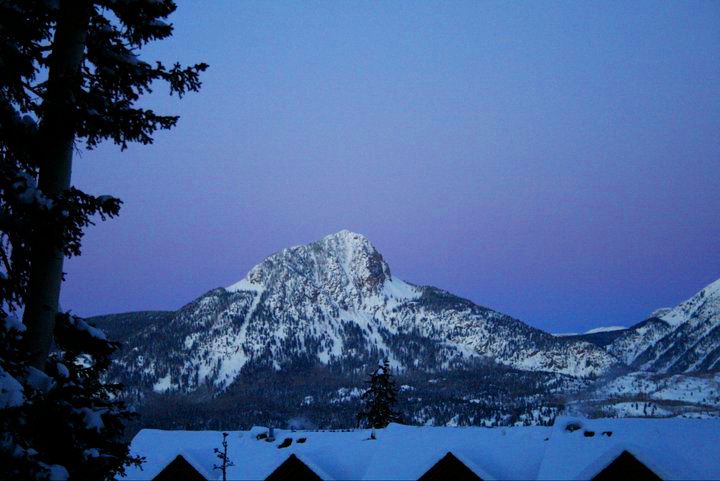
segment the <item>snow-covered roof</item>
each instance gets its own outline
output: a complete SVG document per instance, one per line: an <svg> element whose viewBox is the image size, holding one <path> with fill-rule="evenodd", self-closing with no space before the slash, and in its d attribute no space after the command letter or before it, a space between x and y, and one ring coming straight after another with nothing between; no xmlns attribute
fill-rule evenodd
<svg viewBox="0 0 720 481"><path fill-rule="evenodd" d="M265 479L293 453L323 479L417 479L449 452L484 479L590 479L626 450L664 479L720 479L720 420L660 419L614 419L580 420L572 418L558 418L554 427L520 427L498 428L463 427L416 427L393 424L376 432L376 440L370 440L370 430L356 430L344 432L275 430L275 442L256 439L258 435L268 431L264 428L231 432L228 438L228 457L236 464L227 470L227 479ZM127 471L127 479L150 480L179 454L208 479L222 479L221 471L211 469L219 461L213 451L222 442L222 433L217 431L166 431L145 429L132 440L131 451L147 458L143 471L133 468ZM288 448L277 448L287 437L294 441ZM572 433L564 428L572 422L581 427Z"/></svg>
<svg viewBox="0 0 720 481"><path fill-rule="evenodd" d="M720 479L720 419L705 420L676 418L667 419L627 418L603 419L581 419L561 417L556 419L550 440L547 444L537 479L557 480L578 479L591 479L623 452L627 451L663 479ZM578 425L579 429L572 431L565 428L570 424Z"/></svg>

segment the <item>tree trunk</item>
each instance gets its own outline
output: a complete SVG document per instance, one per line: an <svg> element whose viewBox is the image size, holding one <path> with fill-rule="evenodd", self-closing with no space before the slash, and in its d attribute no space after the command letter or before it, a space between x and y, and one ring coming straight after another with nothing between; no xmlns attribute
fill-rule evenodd
<svg viewBox="0 0 720 481"><path fill-rule="evenodd" d="M78 90L81 80L80 68L83 60L88 28L92 7L90 0L61 0L53 43L48 76L48 86L42 107L42 116L39 133L42 144L39 174L39 188L45 195L53 196L61 193L70 187L76 124L76 106L73 93ZM51 345L59 301L64 256L62 248L57 242L50 242L46 235L38 235L31 243L31 265L23 321L27 328L24 337L26 346L31 356L31 365L39 369L44 369Z"/></svg>

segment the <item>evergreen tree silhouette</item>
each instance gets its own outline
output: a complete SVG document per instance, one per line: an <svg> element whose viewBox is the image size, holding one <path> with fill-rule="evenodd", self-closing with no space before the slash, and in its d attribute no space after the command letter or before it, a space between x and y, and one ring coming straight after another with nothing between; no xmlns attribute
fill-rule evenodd
<svg viewBox="0 0 720 481"><path fill-rule="evenodd" d="M389 362L386 358L381 366L380 364L370 375L369 388L361 397L365 404L365 409L357 415L358 425L365 424L373 428L385 428L389 423L400 421L399 414L392 409L397 401L397 390L391 375Z"/></svg>
<svg viewBox="0 0 720 481"><path fill-rule="evenodd" d="M72 186L72 158L81 147L91 149L108 140L125 149L131 143L150 144L157 129L171 129L179 118L140 107L139 99L161 82L168 84L170 92L180 96L200 89L200 73L208 67L203 63L188 67L144 61L144 45L172 36L173 26L165 21L176 8L175 0L58 0L0 0L0 434L0 480L70 479L110 481L124 477L126 466L139 466L143 458L131 454L123 433L127 421L136 417L119 398L122 386L106 381L112 355L120 346L90 323L59 308L64 258L80 255L85 227L119 214L121 200L108 195L94 196Z"/></svg>

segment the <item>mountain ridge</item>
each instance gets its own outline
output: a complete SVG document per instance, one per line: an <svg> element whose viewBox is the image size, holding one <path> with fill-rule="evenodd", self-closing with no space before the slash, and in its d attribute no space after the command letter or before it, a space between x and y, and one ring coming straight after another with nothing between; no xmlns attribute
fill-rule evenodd
<svg viewBox="0 0 720 481"><path fill-rule="evenodd" d="M356 367L387 356L395 369L421 368L432 369L433 355L441 370L469 358L482 357L515 369L552 372L579 377L599 376L623 367L654 372L679 372L720 367L720 326L720 287L720 279L676 307L656 310L654 316L628 328L557 337L516 319L433 286L419 286L394 277L387 262L365 236L344 230L309 244L290 247L271 254L253 268L241 280L225 288L214 288L170 315L162 314L163 322L167 322L163 351L146 346L149 356L118 361L130 370L138 370L155 379L152 389L159 391L170 389L193 390L208 382L221 389L230 385L247 365L254 369L263 366L278 370L295 362L346 363ZM426 343L423 362L414 358L401 342ZM158 327L131 339L132 344L146 345L157 335ZM182 367L157 360L166 354Z"/></svg>
<svg viewBox="0 0 720 481"><path fill-rule="evenodd" d="M161 317L180 332L190 331L181 341L185 349L202 348L220 367L215 369L226 386L248 361L262 357L273 358L273 368L280 369L278 350L272 346L261 349L262 345L288 341L291 332L298 336L302 350L307 350L306 335L310 331L320 339L310 339L311 355L326 365L343 354L343 330L359 328L380 355L389 357L396 368L406 368L408 363L398 360L386 342L386 337L409 331L445 345L445 350L461 356L484 356L511 367L529 370L542 370L580 376L598 375L612 369L616 360L636 369L658 372L683 372L697 367L707 369L720 366L720 320L720 280L715 281L676 307L657 309L651 317L628 328L560 337L554 336L511 317L432 286L419 286L392 276L389 265L364 235L344 230L309 244L290 247L272 254L251 269L243 279L227 287L213 289L170 315L164 311ZM595 356L587 366L572 365L568 357L583 357L589 353ZM235 348L234 355L212 356L211 352L229 351ZM198 379L208 377L211 368L198 370Z"/></svg>
<svg viewBox="0 0 720 481"><path fill-rule="evenodd" d="M325 426L345 426L354 419L359 398L348 393L358 393L366 374L380 359L389 358L395 374L406 383L399 398L414 423L504 425L516 423L547 423L564 404L581 409L586 398L591 412L621 413L656 412L646 401L649 386L657 385L659 398L651 403L665 402L662 413L698 412L704 406L684 406L693 396L668 401L668 384L655 376L661 363L680 366L685 344L705 356L690 366L691 353L685 356L686 371L697 368L718 345L706 324L720 313L714 288L700 292L678 307L655 311L659 314L626 329L591 333L570 338L557 337L506 315L435 287L415 285L393 276L389 266L366 237L345 230L309 244L284 249L265 258L236 283L211 290L173 312L128 313L88 319L102 328L110 325L126 345L113 361L109 377L126 385L126 398L141 402L157 427L186 426L224 428L213 419L244 423L275 422L305 412ZM676 385L711 385L680 374ZM612 396L603 401L603 386L617 378ZM674 315L674 325L660 317ZM169 401L175 414L165 413ZM679 323L681 313L690 317Z"/></svg>
<svg viewBox="0 0 720 481"><path fill-rule="evenodd" d="M720 278L702 289L692 297L672 308L664 308L655 310L650 318L635 325L625 331L607 347L608 351L624 361L628 365L637 370L662 373L677 373L710 370L720 368Z"/></svg>
<svg viewBox="0 0 720 481"><path fill-rule="evenodd" d="M584 377L602 375L620 364L613 356L590 343L560 340L519 320L431 286L417 286L393 276L389 265L365 236L344 230L309 244L284 249L269 256L250 270L244 278L226 288L215 288L184 306L162 327L155 325L128 340L135 349L122 355L116 362L147 387L159 392L167 390L193 391L209 383L218 389L225 389L246 369L270 368L277 370L297 364L342 365L341 369L359 369L386 356L395 369L445 369L473 358L484 358L517 369L549 372Z"/></svg>

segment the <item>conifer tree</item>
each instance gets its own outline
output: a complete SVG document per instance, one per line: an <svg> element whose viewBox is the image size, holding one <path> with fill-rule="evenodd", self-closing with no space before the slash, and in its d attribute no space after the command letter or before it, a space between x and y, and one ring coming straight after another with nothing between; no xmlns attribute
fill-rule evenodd
<svg viewBox="0 0 720 481"><path fill-rule="evenodd" d="M90 149L109 139L124 149L129 142L151 143L154 131L173 127L179 118L136 107L136 103L155 81L168 82L171 92L181 96L200 87L199 74L207 65L165 67L161 62L149 63L139 60L140 49L149 42L171 36L172 26L163 21L177 8L172 0L0 0L0 479L113 479L124 472L125 466L142 461L130 456L122 435L125 421L133 416L116 397L121 386L105 383L102 377L118 344L107 340L103 333L76 316L57 312L64 257L79 255L83 230L98 216L101 220L118 215L121 202L110 196L91 196L71 186L73 151L83 146Z"/></svg>
<svg viewBox="0 0 720 481"><path fill-rule="evenodd" d="M369 381L367 381L370 385L368 389L361 397L366 406L357 416L359 424L366 424L373 428L384 428L390 423L399 421L399 413L395 412L393 408L397 401L397 390L390 371L389 361L385 359L383 364L378 366L370 375Z"/></svg>

